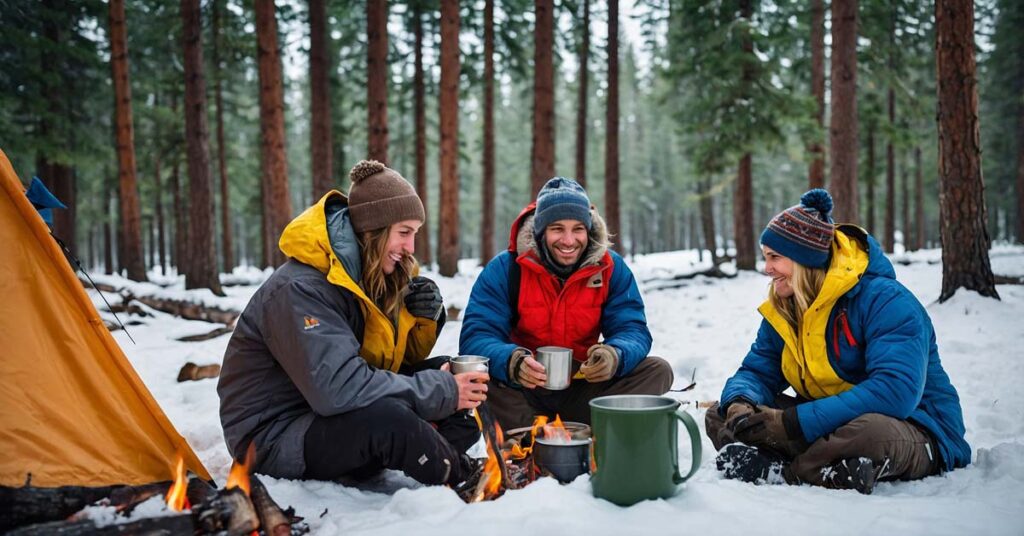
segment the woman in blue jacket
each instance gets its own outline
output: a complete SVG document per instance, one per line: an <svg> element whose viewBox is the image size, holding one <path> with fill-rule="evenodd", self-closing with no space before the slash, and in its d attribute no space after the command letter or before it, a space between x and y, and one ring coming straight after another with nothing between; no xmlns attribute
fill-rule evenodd
<svg viewBox="0 0 1024 536"><path fill-rule="evenodd" d="M941 364L931 321L918 300L895 279L895 272L874 238L858 227L831 223L832 199L826 191L817 188L804 194L799 205L787 209L772 219L760 237L770 283L768 300L758 308L764 317L754 342L736 374L726 382L719 404L707 412L706 430L719 452L716 464L726 477L752 482L803 483L870 493L878 480L914 480L969 464L970 457L958 395ZM789 387L797 393L795 398L781 393Z"/></svg>

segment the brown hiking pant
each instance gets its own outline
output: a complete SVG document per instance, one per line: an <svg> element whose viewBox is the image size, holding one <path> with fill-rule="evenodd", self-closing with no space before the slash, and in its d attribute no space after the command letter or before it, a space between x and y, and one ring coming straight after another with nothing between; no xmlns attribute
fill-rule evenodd
<svg viewBox="0 0 1024 536"><path fill-rule="evenodd" d="M941 456L934 440L926 430L911 422L875 413L869 413L860 416L817 440L801 453L795 456L785 471L786 480L792 483L808 483L814 485L826 485L824 469L840 461L851 458L865 457L872 460L876 469L876 480L917 480L940 472ZM707 410L705 421L707 434L718 451L727 444L737 442L719 414L717 403ZM776 400L775 406L783 409L798 403L795 399L781 394Z"/></svg>
<svg viewBox="0 0 1024 536"><path fill-rule="evenodd" d="M661 395L668 391L673 381L673 372L671 367L663 358L647 356L629 374L603 382L591 383L583 379L574 379L568 388L560 391L553 391L541 388L521 389L493 380L488 383L487 403L504 430L530 426L536 416L544 415L551 419L558 415L564 421L572 421L590 424L589 401L600 396L631 394ZM573 375L581 363L573 362Z"/></svg>

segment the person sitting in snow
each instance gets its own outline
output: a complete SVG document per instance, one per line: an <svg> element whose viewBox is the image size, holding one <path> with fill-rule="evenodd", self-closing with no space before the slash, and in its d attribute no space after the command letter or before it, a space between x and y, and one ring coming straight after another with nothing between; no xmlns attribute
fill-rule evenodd
<svg viewBox="0 0 1024 536"><path fill-rule="evenodd" d="M940 363L934 330L925 310L912 293L896 281L894 269L873 237L854 225L834 225L830 216L833 200L825 190L815 189L804 194L799 205L786 209L771 220L760 237L767 275L771 277L767 300L758 308L763 318L755 340L738 371L725 384L719 403L706 412L706 431L719 453L716 466L726 477L748 482L803 483L870 494L876 481L920 479L969 464L970 456L958 394ZM790 386L797 393L795 399L781 393Z"/></svg>
<svg viewBox="0 0 1024 536"><path fill-rule="evenodd" d="M674 381L671 366L663 359L647 356L653 340L647 326L643 303L633 275L619 255L611 250L606 224L589 201L586 191L572 178L555 177L546 182L535 200L524 209L512 225L509 248L488 263L473 286L464 317L460 338L460 354L484 355L490 359L491 389L488 394L488 405L504 429L528 426L538 414L586 423L590 423L589 401L595 397L616 394L664 394ZM546 370L532 355L536 348L551 345L569 348L573 351L572 382L565 390L545 390Z"/></svg>
<svg viewBox="0 0 1024 536"><path fill-rule="evenodd" d="M256 292L240 316L225 353L218 388L221 421L229 451L240 460L252 441L256 449L255 471L279 478L357 481L379 473L383 468L398 469L424 484L459 484L474 474L477 464L462 454L480 438L476 422L458 410L474 408L486 399L488 375L478 372L453 375L444 367L432 367L428 357L446 317L437 284L419 274L413 254L415 236L425 218L424 206L410 184L395 171L376 161L362 161L351 170L349 196L333 190L297 217L283 231L278 245L289 258Z"/></svg>

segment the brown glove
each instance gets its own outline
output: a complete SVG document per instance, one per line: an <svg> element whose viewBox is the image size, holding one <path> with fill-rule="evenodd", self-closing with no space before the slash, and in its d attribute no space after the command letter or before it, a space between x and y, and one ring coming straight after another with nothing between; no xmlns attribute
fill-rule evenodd
<svg viewBox="0 0 1024 536"><path fill-rule="evenodd" d="M784 456L791 458L805 451L809 445L804 438L794 407L784 411L766 406L760 405L755 408L753 413L742 415L736 419L731 427L736 438L746 444L769 449Z"/></svg>
<svg viewBox="0 0 1024 536"><path fill-rule="evenodd" d="M603 344L595 344L589 348L587 353L588 357L587 361L582 364L579 370L584 376L588 382L593 383L608 381L613 377L618 368L619 359L617 351L613 347Z"/></svg>
<svg viewBox="0 0 1024 536"><path fill-rule="evenodd" d="M525 348L515 348L509 360L508 376L512 383L518 384L527 389L532 389L544 384L546 380L542 365L534 359L531 351Z"/></svg>
<svg viewBox="0 0 1024 536"><path fill-rule="evenodd" d="M729 403L726 409L725 423L728 428L732 428L735 426L730 424L743 415L749 414L754 412L754 405L743 399L739 399Z"/></svg>

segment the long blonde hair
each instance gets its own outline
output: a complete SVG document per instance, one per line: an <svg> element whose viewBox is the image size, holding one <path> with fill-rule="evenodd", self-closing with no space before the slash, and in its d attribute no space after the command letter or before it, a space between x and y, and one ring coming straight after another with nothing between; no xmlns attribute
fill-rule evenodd
<svg viewBox="0 0 1024 536"><path fill-rule="evenodd" d="M415 258L410 255L403 255L402 260L391 274L385 274L381 266L387 254L387 245L392 225L384 228L359 233L358 238L363 270L359 285L366 294L391 321L396 324L402 300L401 292L408 284L417 265Z"/></svg>
<svg viewBox="0 0 1024 536"><path fill-rule="evenodd" d="M801 333L800 324L806 311L815 300L823 285L827 272L825 268L813 268L802 265L794 261L792 274L789 283L794 292L790 298L783 298L777 295L773 285L769 282L769 301L783 317L793 328L799 338Z"/></svg>

